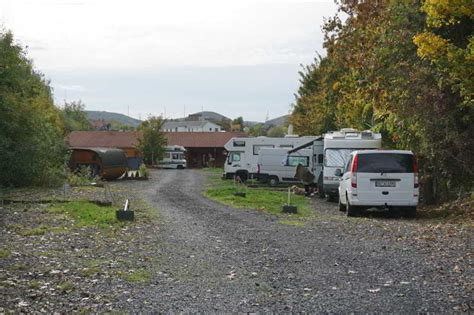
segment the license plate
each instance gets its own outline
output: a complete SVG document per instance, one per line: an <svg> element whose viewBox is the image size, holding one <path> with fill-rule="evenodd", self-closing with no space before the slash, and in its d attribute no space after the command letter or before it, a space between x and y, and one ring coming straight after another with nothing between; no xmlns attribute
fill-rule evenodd
<svg viewBox="0 0 474 315"><path fill-rule="evenodd" d="M375 181L375 187L396 187L396 183L395 181L385 180L378 180L380 181Z"/></svg>

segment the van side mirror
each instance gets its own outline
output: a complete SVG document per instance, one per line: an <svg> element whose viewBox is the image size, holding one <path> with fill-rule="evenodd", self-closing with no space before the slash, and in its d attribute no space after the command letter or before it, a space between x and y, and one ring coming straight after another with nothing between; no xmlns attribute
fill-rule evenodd
<svg viewBox="0 0 474 315"><path fill-rule="evenodd" d="M343 174L341 169L336 169L335 172L335 176L337 177L341 177Z"/></svg>

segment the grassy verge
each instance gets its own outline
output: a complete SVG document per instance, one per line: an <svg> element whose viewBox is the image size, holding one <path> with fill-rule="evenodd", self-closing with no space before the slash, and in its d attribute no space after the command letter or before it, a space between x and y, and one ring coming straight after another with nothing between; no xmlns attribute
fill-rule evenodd
<svg viewBox="0 0 474 315"><path fill-rule="evenodd" d="M92 227L107 228L111 226L124 226L123 222L117 220L115 214L116 208L110 207L99 206L93 203L86 201L75 201L61 204L55 204L48 208L48 211L54 213L60 213L65 214L73 218L76 226L85 227Z"/></svg>
<svg viewBox="0 0 474 315"><path fill-rule="evenodd" d="M232 180L225 180L221 179L222 169L208 169L204 170L208 177L208 186L204 193L206 197L232 207L237 208L243 208L260 210L279 215L283 215L281 212L282 205L287 203L287 192L271 190L273 188L248 188L244 186L235 186ZM298 213L291 216L299 218L310 216L312 212L310 207L309 200L302 196L291 195L291 204L298 206ZM246 192L246 197L233 196L235 192Z"/></svg>

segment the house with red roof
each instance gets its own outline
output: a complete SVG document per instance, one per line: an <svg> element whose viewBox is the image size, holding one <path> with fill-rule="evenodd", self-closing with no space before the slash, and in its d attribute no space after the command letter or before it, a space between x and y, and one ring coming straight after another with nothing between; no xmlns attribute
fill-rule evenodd
<svg viewBox="0 0 474 315"><path fill-rule="evenodd" d="M188 167L195 168L199 168L207 166L221 167L225 164L226 152L223 146L232 138L246 136L239 132L165 132L168 141L168 145L179 145L185 147ZM134 165L138 162L141 162L141 155L138 147L141 134L137 131L72 131L67 140L70 148L95 148L99 147L106 148L118 148L124 151L130 165Z"/></svg>

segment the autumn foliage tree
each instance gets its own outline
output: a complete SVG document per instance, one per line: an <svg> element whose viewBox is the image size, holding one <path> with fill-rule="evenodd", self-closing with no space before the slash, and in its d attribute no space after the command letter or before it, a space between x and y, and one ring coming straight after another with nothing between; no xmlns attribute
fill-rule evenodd
<svg viewBox="0 0 474 315"><path fill-rule="evenodd" d="M300 83L290 120L299 134L320 134L330 130L349 127L379 131L384 135L384 145L390 148L411 149L420 156L423 176L435 196L439 199L454 197L458 193L472 191L474 174L473 169L474 162L473 45L472 29L473 21L473 1L461 0L391 1L343 0L338 3L340 13L345 19L336 16L326 21L324 25L326 56L317 58L313 64L304 67L300 74Z"/></svg>
<svg viewBox="0 0 474 315"><path fill-rule="evenodd" d="M141 124L138 129L141 133L141 136L139 140L139 149L143 156L145 163L153 165L163 158L164 151L167 144L167 140L164 134L161 130L165 121L160 117L151 116Z"/></svg>

